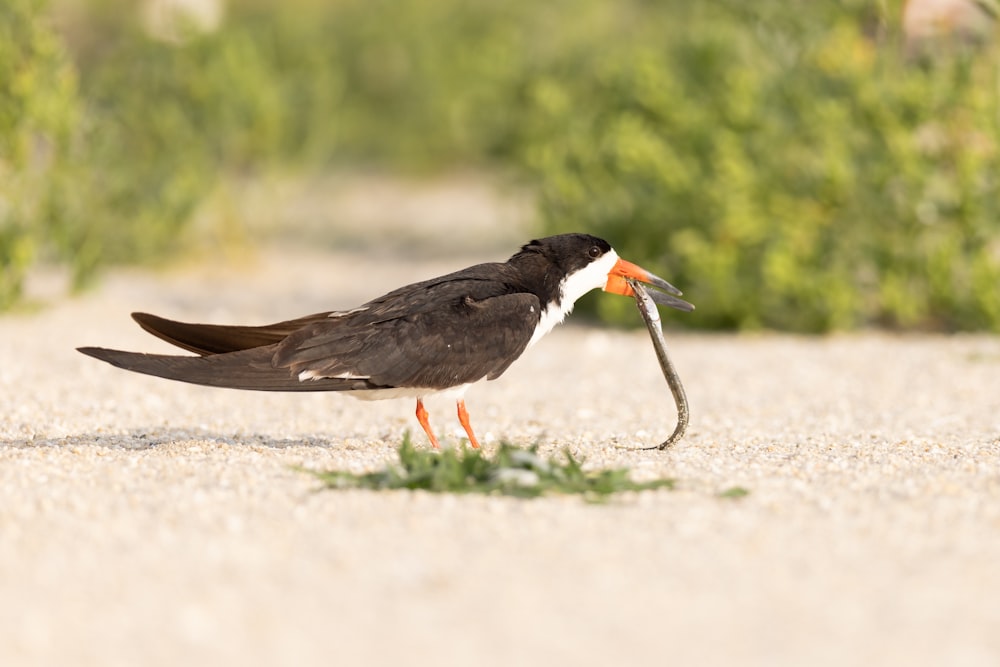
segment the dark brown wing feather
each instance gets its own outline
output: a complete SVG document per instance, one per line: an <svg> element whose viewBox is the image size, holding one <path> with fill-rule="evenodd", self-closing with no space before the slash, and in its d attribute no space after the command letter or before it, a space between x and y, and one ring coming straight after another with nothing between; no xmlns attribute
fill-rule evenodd
<svg viewBox="0 0 1000 667"><path fill-rule="evenodd" d="M259 326L241 326L186 323L171 320L150 314L137 312L132 314L133 319L146 331L174 345L201 355L219 354L271 345L280 341L292 333L308 325L327 318L331 312L320 313L269 325Z"/></svg>

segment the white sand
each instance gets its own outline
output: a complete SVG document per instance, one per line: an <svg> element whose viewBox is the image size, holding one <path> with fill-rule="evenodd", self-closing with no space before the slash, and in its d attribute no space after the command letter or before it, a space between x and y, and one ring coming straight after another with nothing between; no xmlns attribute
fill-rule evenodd
<svg viewBox="0 0 1000 667"><path fill-rule="evenodd" d="M1000 665L1000 338L983 336L897 337L878 334L828 337L667 335L692 405L690 434L670 452L628 452L617 446L654 444L672 430L672 406L646 334L563 326L525 355L503 378L470 391L468 405L482 440L540 441L549 455L567 446L594 466L631 466L637 477L676 476L680 490L633 494L603 507L561 497L531 501L409 493L313 492L317 484L289 466L366 470L390 459L406 428L425 446L409 401L364 403L333 395L273 395L202 388L126 373L75 353L74 346L95 344L147 351L167 350L127 318L136 309L200 321L259 322L356 304L388 288L457 267L456 262L406 263L374 276L356 257L266 255L243 271L216 267L175 275L118 274L96 293L0 324L0 665L513 665L517 664ZM452 443L459 428L450 403L431 402L432 424ZM737 484L752 492L740 501L720 499L715 494Z"/></svg>

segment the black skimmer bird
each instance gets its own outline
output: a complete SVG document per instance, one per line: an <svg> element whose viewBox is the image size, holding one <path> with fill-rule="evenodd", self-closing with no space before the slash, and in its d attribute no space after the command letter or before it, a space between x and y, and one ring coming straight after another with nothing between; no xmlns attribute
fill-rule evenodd
<svg viewBox="0 0 1000 667"><path fill-rule="evenodd" d="M366 400L405 397L416 398L416 417L434 447L439 447L422 400L429 394L448 393L457 400L458 417L474 448L480 445L472 430L463 397L470 384L498 378L521 354L568 315L579 297L596 288L628 297L634 294L626 279L630 278L663 290L652 293L657 303L690 312L694 306L676 297L682 293L666 281L619 257L607 241L585 234L565 234L531 241L504 263L485 263L400 288L351 310L325 312L265 326L239 326L181 323L141 312L131 315L149 333L200 356L184 356L136 353L93 347L78 348L80 352L127 370L201 385L261 391L339 391Z"/></svg>

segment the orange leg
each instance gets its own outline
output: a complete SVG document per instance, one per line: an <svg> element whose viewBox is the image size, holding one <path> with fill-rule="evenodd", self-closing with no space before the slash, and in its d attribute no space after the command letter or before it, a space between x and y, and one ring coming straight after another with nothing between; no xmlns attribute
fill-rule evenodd
<svg viewBox="0 0 1000 667"><path fill-rule="evenodd" d="M463 399L459 399L457 402L458 417L469 438L471 446L477 449L479 448L479 444L475 435L472 430L468 413Z"/></svg>
<svg viewBox="0 0 1000 667"><path fill-rule="evenodd" d="M439 444L437 439L431 429L428 418L428 414L422 402L422 399L417 399L416 406L416 416L418 420L429 439L432 445L436 449L440 449Z"/></svg>

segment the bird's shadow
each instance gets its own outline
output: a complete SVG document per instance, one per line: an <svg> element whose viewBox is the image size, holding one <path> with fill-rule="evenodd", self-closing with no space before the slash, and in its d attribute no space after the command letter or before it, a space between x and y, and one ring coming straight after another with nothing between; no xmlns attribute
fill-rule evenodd
<svg viewBox="0 0 1000 667"><path fill-rule="evenodd" d="M50 447L59 448L84 447L96 447L123 450L143 451L174 444L190 442L206 442L226 446L263 447L275 449L286 449L301 447L331 448L341 443L341 439L305 436L293 438L278 438L254 433L224 433L198 428L185 429L177 428L161 429L135 429L120 433L90 433L57 437L8 438L0 439L0 447L29 449Z"/></svg>

